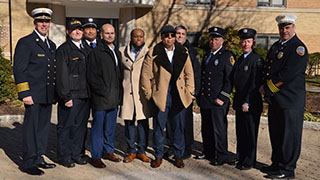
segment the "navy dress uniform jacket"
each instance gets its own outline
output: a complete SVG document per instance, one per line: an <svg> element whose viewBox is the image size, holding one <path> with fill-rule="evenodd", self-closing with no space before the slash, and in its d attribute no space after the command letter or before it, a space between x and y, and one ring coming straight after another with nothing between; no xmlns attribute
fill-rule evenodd
<svg viewBox="0 0 320 180"><path fill-rule="evenodd" d="M273 44L271 48L268 53L263 72L266 83L264 87L265 93L265 99L270 101L281 108L300 108L305 106L305 72L307 64L308 58L308 52L306 46L295 36L290 39L290 40L283 44L279 41Z"/></svg>
<svg viewBox="0 0 320 180"><path fill-rule="evenodd" d="M72 99L77 98L82 99L89 98L89 91L87 83L86 73L87 65L87 60L89 49L80 49L69 39L57 49L57 57L56 55L57 63L57 88L56 90L59 97L59 101L63 101L63 104L67 102ZM82 42L83 44L86 42Z"/></svg>
<svg viewBox="0 0 320 180"><path fill-rule="evenodd" d="M20 39L17 44L15 51L13 71L15 79L17 86L18 96L20 100L28 96L32 96L34 103L39 104L52 104L55 100L55 79L56 59L55 61L56 45L52 41L48 39L50 46L50 50L46 43L42 41L40 37L34 32Z"/></svg>
<svg viewBox="0 0 320 180"><path fill-rule="evenodd" d="M251 112L262 112L262 97L259 92L259 88L262 83L262 76L263 60L261 56L252 51L244 60L244 55L241 55L236 62L234 67L233 78L233 82L236 90L233 103L233 108L237 111L242 111L242 106L244 103L248 103L250 107L249 110Z"/></svg>
<svg viewBox="0 0 320 180"><path fill-rule="evenodd" d="M214 100L218 98L218 99L222 100L225 104L229 102L230 95L232 88L231 77L230 77L233 67L234 62L234 57L230 51L226 50L222 47L216 54L212 56L207 65L206 61L209 56L209 54L205 56L201 65L202 76L201 77L201 88L197 99L198 105L202 108L210 108L215 107Z"/></svg>

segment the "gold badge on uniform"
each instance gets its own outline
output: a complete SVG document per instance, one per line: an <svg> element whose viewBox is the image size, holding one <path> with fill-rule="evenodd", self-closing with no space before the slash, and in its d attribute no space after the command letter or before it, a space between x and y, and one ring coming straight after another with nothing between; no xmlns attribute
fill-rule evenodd
<svg viewBox="0 0 320 180"><path fill-rule="evenodd" d="M244 66L244 71L247 71L248 70L248 66Z"/></svg>
<svg viewBox="0 0 320 180"><path fill-rule="evenodd" d="M230 60L231 65L234 66L235 62L235 60L233 56L231 56L229 60Z"/></svg>
<svg viewBox="0 0 320 180"><path fill-rule="evenodd" d="M39 40L37 37L36 41L38 42Z"/></svg>
<svg viewBox="0 0 320 180"><path fill-rule="evenodd" d="M278 59L281 59L283 57L283 53L284 52L280 51L277 56Z"/></svg>

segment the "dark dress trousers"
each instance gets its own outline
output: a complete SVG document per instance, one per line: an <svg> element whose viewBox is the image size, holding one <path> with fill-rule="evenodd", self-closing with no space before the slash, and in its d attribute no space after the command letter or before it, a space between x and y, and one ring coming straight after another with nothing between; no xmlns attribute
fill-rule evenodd
<svg viewBox="0 0 320 180"><path fill-rule="evenodd" d="M100 39L96 39L96 44L90 43L89 45L83 36L82 40L84 48L88 51L88 54L90 54L91 50L98 46L101 42L101 40ZM83 142L82 151L81 149L81 153L84 157L86 148L85 146L86 144L87 132L88 132L86 128L84 139ZM90 112L93 118L92 112L92 108L89 108L89 119L90 117Z"/></svg>
<svg viewBox="0 0 320 180"><path fill-rule="evenodd" d="M80 49L69 39L57 49L57 82L56 91L58 95L58 114L57 137L58 142L57 151L58 159L61 161L66 161L79 158L83 147L89 114L89 93L86 76L88 49L81 48ZM66 107L65 103L72 99L73 107Z"/></svg>
<svg viewBox="0 0 320 180"><path fill-rule="evenodd" d="M209 54L205 57L201 64L201 68L202 72L201 77L201 88L197 98L198 105L200 106L202 121L201 129L203 140L203 152L208 159L213 159L221 161L225 161L229 158L227 138L227 117L226 117L229 106L229 100L232 87L231 78L230 78L233 67L234 59L232 53L226 50L222 47L215 55L211 55L211 57L209 60ZM218 106L213 101L218 98L224 102L223 106Z"/></svg>
<svg viewBox="0 0 320 180"><path fill-rule="evenodd" d="M194 96L196 97L198 94L200 90L201 82L201 69L200 56L196 50L190 43L188 40L187 40L184 45L188 50L189 51L189 55L191 60L194 73L195 92ZM193 120L193 113L192 106L193 108L193 103L191 103L191 104L187 109L186 107L186 112L185 129L184 134L185 132L185 150L189 152L187 153L191 153L192 150L191 147L194 141L194 137Z"/></svg>
<svg viewBox="0 0 320 180"><path fill-rule="evenodd" d="M201 67L200 56L196 50L190 43L188 40L184 43L183 47L184 46L188 49L194 73L195 92L194 96L196 97L198 94L200 90L201 82ZM192 106L193 108L193 102L187 109L186 107L185 124L184 138L185 140L185 152L187 153L191 153L192 149L192 145L194 141L193 117L193 111ZM170 140L170 144L174 143L173 142L173 139L172 130L170 126L170 123L167 123L168 132L168 136Z"/></svg>
<svg viewBox="0 0 320 180"><path fill-rule="evenodd" d="M254 166L256 159L256 155L257 139L260 120L260 116L263 109L262 102L262 97L259 92L259 88L262 82L262 75L263 61L260 55L256 54L253 50L245 59L243 54L238 59L234 67L233 83L236 90L233 103L233 108L236 112L236 124L237 146L237 152L238 160L239 164L247 167ZM249 105L249 112L242 112L242 105L246 103Z"/></svg>
<svg viewBox="0 0 320 180"><path fill-rule="evenodd" d="M115 132L118 107L122 102L122 94L123 89L122 87L121 58L121 54L115 46L115 53L117 57L118 62L117 64L113 53L104 40L99 45L90 52L88 60L88 64L87 75L88 81L90 88L90 105L93 110L93 122L92 126L91 133L90 151L93 159L100 159L103 153L109 153L114 152L114 138Z"/></svg>
<svg viewBox="0 0 320 180"><path fill-rule="evenodd" d="M55 59L56 45L50 40L48 40L50 47L34 32L24 37L19 40L15 49L14 62L13 70L15 81L17 85L18 96L20 100L30 95L35 103L32 105L25 105L25 113L23 125L23 160L22 169L30 168L44 161L41 155L45 154L48 138L48 134L51 115L52 105L55 101Z"/></svg>
<svg viewBox="0 0 320 180"><path fill-rule="evenodd" d="M280 172L289 176L294 175L294 171L296 167L296 163L299 157L301 149L301 143L304 113L305 99L306 90L305 89L305 72L308 60L308 50L301 40L295 35L291 39L283 43L280 41L275 42L270 49L268 53L263 72L265 82L264 86L265 94L265 98L269 103L268 119L269 123L269 130L272 149L272 165L279 168Z"/></svg>

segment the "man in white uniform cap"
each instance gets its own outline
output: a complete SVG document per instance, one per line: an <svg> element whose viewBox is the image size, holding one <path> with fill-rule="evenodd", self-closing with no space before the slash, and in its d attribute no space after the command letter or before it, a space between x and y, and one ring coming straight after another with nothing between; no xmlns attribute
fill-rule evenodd
<svg viewBox="0 0 320 180"><path fill-rule="evenodd" d="M13 71L17 88L19 100L22 100L25 106L25 113L23 125L23 162L20 168L22 171L32 175L41 175L45 173L38 168L48 169L46 168L54 168L56 164L50 164L45 162L42 156L46 153L46 148L48 140L48 135L52 108L52 104L55 103L55 57L56 45L48 38L47 34L49 30L52 10L47 8L36 8L31 13L34 19L35 30L30 34L24 37L19 40L15 49Z"/></svg>
<svg viewBox="0 0 320 180"><path fill-rule="evenodd" d="M264 76L264 84L259 88L260 93L264 95L264 99L269 103L268 112L268 121L271 144L272 148L271 165L260 170L266 173L268 178L277 179L293 179L295 176L295 172L296 164L300 154L305 102L305 74L308 58L308 51L305 45L297 36L295 32L296 28L295 24L296 16L289 14L285 14L275 17L278 25L280 40L273 44L268 53L263 70Z"/></svg>

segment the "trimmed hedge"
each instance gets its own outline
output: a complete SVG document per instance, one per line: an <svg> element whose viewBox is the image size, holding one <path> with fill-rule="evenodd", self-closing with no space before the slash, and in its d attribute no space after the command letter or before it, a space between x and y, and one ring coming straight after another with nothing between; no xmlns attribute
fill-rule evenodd
<svg viewBox="0 0 320 180"><path fill-rule="evenodd" d="M12 64L9 60L4 57L2 48L0 48L0 103L2 103L9 100L13 100L17 99L17 93L15 84L12 73Z"/></svg>

